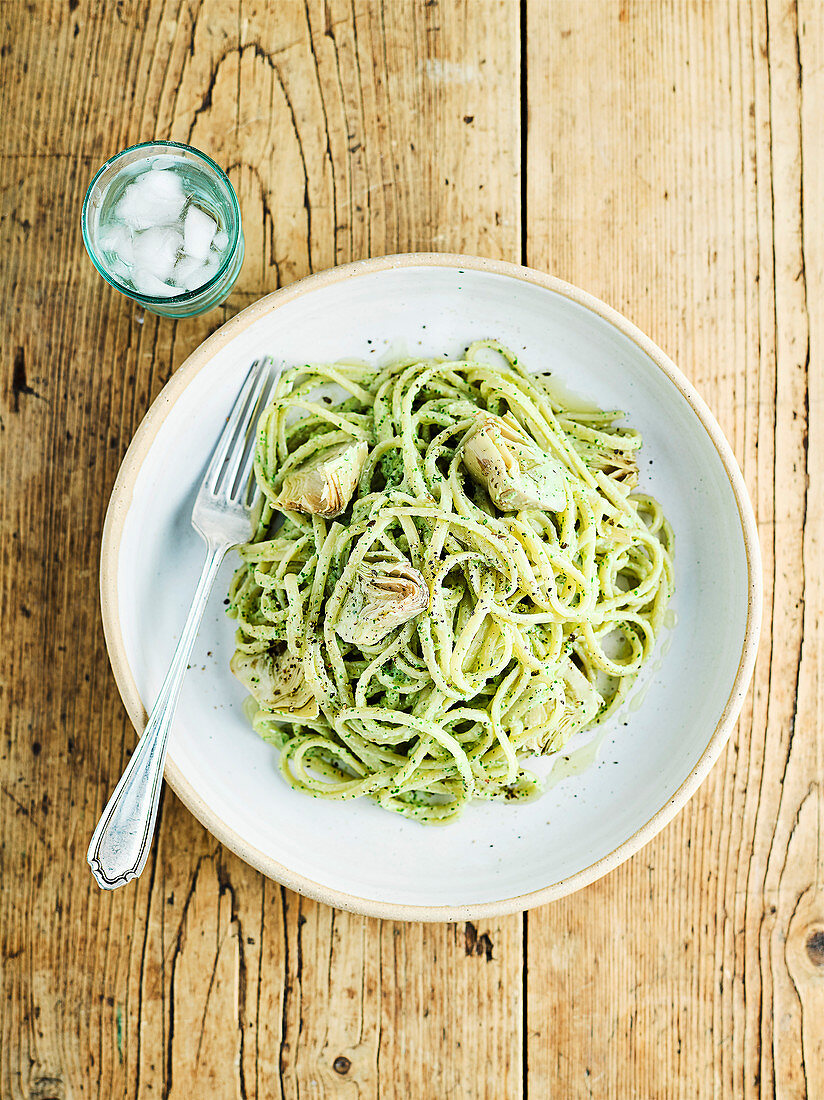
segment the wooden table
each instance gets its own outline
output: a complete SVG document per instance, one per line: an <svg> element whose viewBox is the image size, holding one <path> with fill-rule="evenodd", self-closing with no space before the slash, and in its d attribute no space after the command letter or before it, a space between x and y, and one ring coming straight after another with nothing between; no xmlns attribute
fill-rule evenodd
<svg viewBox="0 0 824 1100"><path fill-rule="evenodd" d="M2 693L0 831L0 1096L30 1100L348 1096L365 1098L824 1097L824 921L822 824L824 608L822 373L824 310L824 5L816 0L701 3L599 0L285 0L7 1L0 7L2 166ZM522 261L576 283L623 311L670 353L704 393L735 448L756 506L765 564L765 625L753 692L727 751L689 807L647 848L607 878L560 903L480 925L406 926L336 912L279 888L223 849L167 791L156 845L143 878L113 895L100 894L83 861L89 833L135 742L108 668L96 597L101 520L121 456L152 399L189 351L243 305L310 272L368 255L432 248ZM247 240L246 266L227 307L176 324L145 313L102 283L81 247L79 206L92 173L115 150L156 136L192 142L225 166L240 195Z"/></svg>

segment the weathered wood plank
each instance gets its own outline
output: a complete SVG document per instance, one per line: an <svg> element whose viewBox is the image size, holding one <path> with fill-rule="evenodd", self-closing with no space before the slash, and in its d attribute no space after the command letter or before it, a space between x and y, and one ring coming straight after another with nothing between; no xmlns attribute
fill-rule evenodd
<svg viewBox="0 0 824 1100"><path fill-rule="evenodd" d="M821 409L814 341L820 323L821 251L809 226L821 204L821 160L813 134L824 28L821 5L767 4L558 3L528 6L529 124L526 219L529 260L589 289L623 310L664 347L706 395L739 455L756 507L764 552L766 621L753 693L729 748L698 795L674 824L619 871L579 895L529 916L528 1055L530 1090L537 1095L603 1096L818 1095L822 1090L818 931L822 927L821 872L820 569L821 491L813 455L822 437L813 430Z"/></svg>
<svg viewBox="0 0 824 1100"><path fill-rule="evenodd" d="M3 723L0 876L0 948L3 957L0 1092L4 1097L181 1096L415 1095L431 1079L444 1095L462 1095L478 1077L478 1034L489 1035L496 1065L476 1095L508 1097L521 1091L521 918L473 930L389 925L327 910L265 881L210 838L167 791L157 844L142 880L112 896L99 894L84 865L87 836L134 743L108 669L97 612L97 557L103 512L120 457L153 396L191 349L242 304L309 271L366 255L420 248L449 248L519 258L519 27L505 1L447 5L354 3L136 2L113 5L44 3L4 5L2 193L4 250L2 518ZM145 315L100 282L80 247L78 210L90 174L112 150L153 136L188 139L225 164L242 200L248 258L236 293L223 311L176 324Z"/></svg>
<svg viewBox="0 0 824 1100"><path fill-rule="evenodd" d="M108 670L96 608L96 553L106 499L122 453L152 397L190 350L237 307L312 270L379 252L443 247L519 259L521 168L519 47L526 46L529 125L525 182L527 260L594 291L627 313L669 351L709 398L742 461L757 509L765 560L765 633L754 689L730 748L690 807L647 849L604 882L528 917L528 1091L536 1096L822 1095L822 815L821 370L824 255L817 233L824 184L818 138L824 20L818 0L719 3L529 0L522 43L517 3L381 3L377 0L64 3L4 4L0 179L3 302L0 517L3 742L0 751L0 1095L5 1097L429 1095L509 1097L522 1094L522 919L510 918L481 927L392 925L331 911L266 882L210 838L168 792L156 851L140 883L109 898L96 892L82 859L92 823L134 744ZM236 294L222 312L175 324L144 315L99 282L80 247L77 214L89 174L113 149L156 135L192 140L227 166L242 200L249 256Z"/></svg>

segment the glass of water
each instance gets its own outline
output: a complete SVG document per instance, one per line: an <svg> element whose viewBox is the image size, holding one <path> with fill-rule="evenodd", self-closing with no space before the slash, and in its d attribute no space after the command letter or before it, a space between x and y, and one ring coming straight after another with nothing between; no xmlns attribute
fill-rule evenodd
<svg viewBox="0 0 824 1100"><path fill-rule="evenodd" d="M117 290L154 313L170 317L191 317L222 303L231 291L243 264L244 246L238 198L227 176L208 156L184 144L168 141L155 141L135 145L115 155L100 168L89 186L82 209L83 242L99 273Z"/></svg>

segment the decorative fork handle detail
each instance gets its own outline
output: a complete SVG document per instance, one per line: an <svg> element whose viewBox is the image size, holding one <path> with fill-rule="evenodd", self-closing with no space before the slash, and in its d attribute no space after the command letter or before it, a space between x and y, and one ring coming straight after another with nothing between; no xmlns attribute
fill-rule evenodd
<svg viewBox="0 0 824 1100"><path fill-rule="evenodd" d="M140 874L145 864L151 845L157 815L169 734L186 670L203 613L221 562L232 544L209 540L207 556L188 616L169 668L138 745L100 819L92 837L86 858L101 889L112 890L123 885Z"/></svg>

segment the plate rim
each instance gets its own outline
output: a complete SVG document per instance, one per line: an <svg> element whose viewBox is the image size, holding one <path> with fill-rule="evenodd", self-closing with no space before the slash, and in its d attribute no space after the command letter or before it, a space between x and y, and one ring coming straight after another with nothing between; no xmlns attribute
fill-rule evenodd
<svg viewBox="0 0 824 1100"><path fill-rule="evenodd" d="M695 793L722 752L740 712L753 674L760 633L763 593L761 554L753 506L732 448L707 404L679 368L648 336L615 309L593 295L554 276L515 263L456 253L412 252L359 260L306 276L251 303L195 348L162 388L141 421L121 462L105 514L100 553L100 598L104 636L116 685L137 735L141 735L148 717L127 659L120 623L117 585L120 546L139 471L169 411L192 380L214 356L244 330L269 313L306 294L360 276L409 267L440 267L493 273L533 284L565 297L601 317L639 347L682 393L714 445L733 491L739 515L748 572L747 618L739 663L731 690L718 722L696 764L671 797L639 829L609 853L572 875L526 893L495 901L453 905L424 905L378 901L326 886L288 868L238 835L196 791L176 764L167 759L164 779L201 824L239 857L266 876L291 889L330 906L378 918L416 922L450 922L488 918L523 911L570 894L602 878L641 849L671 821Z"/></svg>

